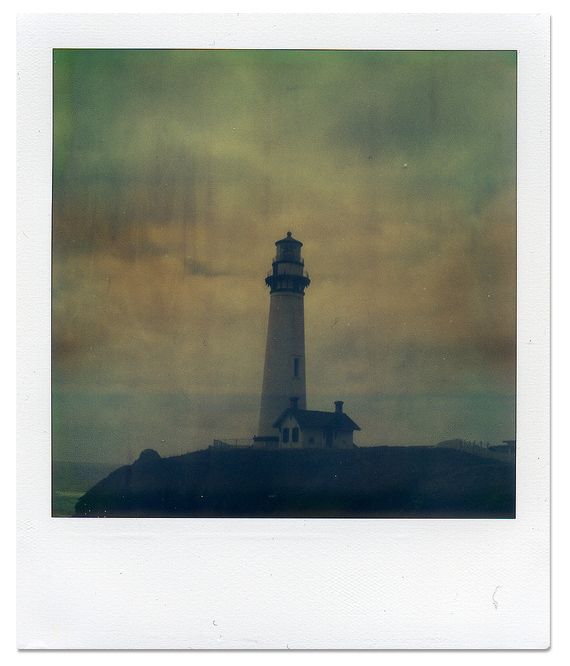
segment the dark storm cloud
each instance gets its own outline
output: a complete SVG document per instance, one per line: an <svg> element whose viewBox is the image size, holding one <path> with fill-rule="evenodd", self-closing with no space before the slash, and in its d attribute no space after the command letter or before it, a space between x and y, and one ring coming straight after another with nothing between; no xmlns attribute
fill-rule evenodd
<svg viewBox="0 0 570 666"><path fill-rule="evenodd" d="M92 443L102 441L104 459L129 432L165 441L161 449L169 453L205 445L216 433L246 435L255 427L268 301L263 282L277 240L290 228L303 240L307 267L313 279L306 301L309 402L324 409L334 394L347 399L365 441L423 442L450 435L496 439L513 435L515 297L515 56L503 52L58 51L54 55L54 384L63 414L54 427L55 455L89 457ZM98 435L79 437L81 429Z"/></svg>

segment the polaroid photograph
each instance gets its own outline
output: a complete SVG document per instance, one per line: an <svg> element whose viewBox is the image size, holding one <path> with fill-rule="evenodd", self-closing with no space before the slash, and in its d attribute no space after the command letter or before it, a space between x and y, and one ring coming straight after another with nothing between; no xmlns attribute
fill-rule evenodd
<svg viewBox="0 0 570 666"><path fill-rule="evenodd" d="M19 647L26 649L543 649L549 646L549 18L521 15L139 15L30 15L19 19L18 100L19 357Z"/></svg>

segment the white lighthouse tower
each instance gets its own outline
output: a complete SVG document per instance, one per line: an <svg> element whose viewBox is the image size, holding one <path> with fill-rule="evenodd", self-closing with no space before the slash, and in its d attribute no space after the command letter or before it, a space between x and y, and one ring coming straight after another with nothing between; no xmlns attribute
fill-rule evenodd
<svg viewBox="0 0 570 666"><path fill-rule="evenodd" d="M292 237L291 231L285 237L275 243L277 249L271 272L264 281L270 288L270 303L262 393L258 434L253 440L258 444L267 445L278 444L279 432L273 425L282 412L293 404L300 410L306 409L305 343L304 334L304 292L310 283L301 254L302 243Z"/></svg>

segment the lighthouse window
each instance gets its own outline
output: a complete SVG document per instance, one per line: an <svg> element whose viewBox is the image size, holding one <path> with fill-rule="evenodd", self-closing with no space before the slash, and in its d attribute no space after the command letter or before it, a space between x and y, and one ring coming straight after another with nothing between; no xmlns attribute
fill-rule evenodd
<svg viewBox="0 0 570 666"><path fill-rule="evenodd" d="M299 377L299 360L300 359L296 358L294 360L294 377Z"/></svg>
<svg viewBox="0 0 570 666"><path fill-rule="evenodd" d="M282 435L283 439L283 443L288 443L289 441L289 428L283 428Z"/></svg>
<svg viewBox="0 0 570 666"><path fill-rule="evenodd" d="M292 442L298 442L299 440L299 429L300 428L296 427L292 429Z"/></svg>

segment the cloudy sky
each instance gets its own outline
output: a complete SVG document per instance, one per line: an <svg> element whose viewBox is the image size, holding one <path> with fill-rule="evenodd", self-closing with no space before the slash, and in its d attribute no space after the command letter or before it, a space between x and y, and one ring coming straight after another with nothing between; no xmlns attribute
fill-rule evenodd
<svg viewBox="0 0 570 666"><path fill-rule="evenodd" d="M345 399L347 413L361 426L360 443L427 444L451 437L495 441L514 437L516 234L516 56L511 52L192 51L54 51L53 359L53 416L54 458L64 460L125 462L149 446L166 456L206 446L214 438L254 435L258 414L269 298L264 282L278 240L290 229L304 244L305 263L313 281L305 299L308 407L329 410L334 399Z"/></svg>

